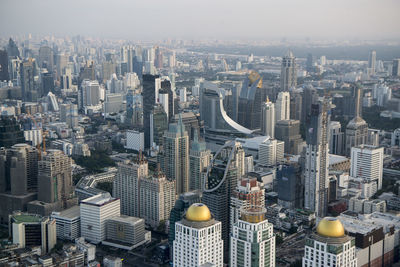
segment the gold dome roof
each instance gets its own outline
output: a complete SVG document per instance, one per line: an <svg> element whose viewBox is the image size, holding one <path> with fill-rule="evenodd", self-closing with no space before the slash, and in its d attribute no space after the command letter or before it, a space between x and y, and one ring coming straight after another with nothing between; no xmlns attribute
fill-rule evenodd
<svg viewBox="0 0 400 267"><path fill-rule="evenodd" d="M250 84L252 84L258 80L259 80L258 84L257 85L258 88L261 88L262 86L262 81L261 77L259 73L253 70L249 73L248 78L250 82Z"/></svg>
<svg viewBox="0 0 400 267"><path fill-rule="evenodd" d="M204 221L209 221L211 218L211 213L208 207L205 205L201 203L193 203L188 209L186 213L185 218L190 221L195 221L199 222Z"/></svg>
<svg viewBox="0 0 400 267"><path fill-rule="evenodd" d="M329 237L341 237L345 235L344 227L343 226L341 222L337 218L331 217L326 217L320 221L317 227L317 233L322 236Z"/></svg>

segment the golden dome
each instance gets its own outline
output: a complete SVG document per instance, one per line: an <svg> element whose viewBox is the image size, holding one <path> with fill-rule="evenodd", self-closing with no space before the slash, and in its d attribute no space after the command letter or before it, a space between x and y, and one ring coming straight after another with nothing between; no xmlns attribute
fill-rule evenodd
<svg viewBox="0 0 400 267"><path fill-rule="evenodd" d="M193 203L188 209L186 213L185 218L190 221L195 221L199 222L204 221L209 221L211 218L211 213L208 207L205 205L201 203Z"/></svg>
<svg viewBox="0 0 400 267"><path fill-rule="evenodd" d="M337 218L331 217L324 217L319 223L317 227L317 233L322 236L329 237L341 237L345 235L344 227L343 226L341 222Z"/></svg>

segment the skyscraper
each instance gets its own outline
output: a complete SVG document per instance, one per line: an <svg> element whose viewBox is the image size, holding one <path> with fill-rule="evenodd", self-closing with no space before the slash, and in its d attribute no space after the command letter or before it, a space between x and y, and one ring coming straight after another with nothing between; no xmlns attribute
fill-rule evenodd
<svg viewBox="0 0 400 267"><path fill-rule="evenodd" d="M276 116L276 121L285 120L289 120L290 118L290 96L289 92L279 92L278 96L276 100L275 108L276 108L275 112Z"/></svg>
<svg viewBox="0 0 400 267"><path fill-rule="evenodd" d="M78 94L78 100L79 108L82 109L85 107L90 106L95 106L99 104L100 102L100 98L101 94L100 93L100 86L97 80L89 81L91 80L83 80L81 86L80 91Z"/></svg>
<svg viewBox="0 0 400 267"><path fill-rule="evenodd" d="M309 54L307 54L306 68L307 72L311 73L312 72L314 71L314 67L313 56L310 52Z"/></svg>
<svg viewBox="0 0 400 267"><path fill-rule="evenodd" d="M163 140L164 155L161 163L162 169L166 174L167 178L176 180L176 194L181 194L185 192L189 191L189 137L181 118L180 117L178 123L173 123L169 124L169 129L164 133Z"/></svg>
<svg viewBox="0 0 400 267"><path fill-rule="evenodd" d="M328 126L329 121L327 100L325 99L322 105L312 105L310 122L306 134L306 141L307 145L306 149L304 174L305 180L305 208L311 211L316 212L317 216L321 217L325 216L327 212L328 196L328 188L329 184L328 177Z"/></svg>
<svg viewBox="0 0 400 267"><path fill-rule="evenodd" d="M22 97L24 101L35 102L37 101L38 95L37 88L35 88L34 75L34 60L31 58L28 59L20 64L21 85L21 89Z"/></svg>
<svg viewBox="0 0 400 267"><path fill-rule="evenodd" d="M227 261L229 252L230 208L230 199L237 185L237 181L241 178L244 173L244 151L240 144L234 141L231 141L223 146L215 155L210 164L205 181L205 186L203 190L203 197L202 202L209 207L215 218L222 222L222 238L224 241L225 258Z"/></svg>
<svg viewBox="0 0 400 267"><path fill-rule="evenodd" d="M145 149L150 148L151 144L150 135L150 115L153 109L155 104L156 88L156 80L160 76L156 75L145 74L144 76L143 74L143 89L142 93L143 101L143 119L145 138Z"/></svg>
<svg viewBox="0 0 400 267"><path fill-rule="evenodd" d="M199 140L198 133L196 130L194 133L194 139L191 145L190 153L189 158L190 156L190 180L189 184L190 190L201 190L203 186L203 178L205 175L207 168L210 163L211 159L211 151L206 148L206 142Z"/></svg>
<svg viewBox="0 0 400 267"><path fill-rule="evenodd" d="M45 68L49 71L47 72L53 72L54 58L53 51L50 47L46 46L41 46L39 50L39 68Z"/></svg>
<svg viewBox="0 0 400 267"><path fill-rule="evenodd" d="M168 128L168 117L163 108L161 104L156 104L150 115L150 134L151 144L155 143L156 145L161 146L164 133Z"/></svg>
<svg viewBox="0 0 400 267"><path fill-rule="evenodd" d="M392 73L392 77L393 76L397 77L400 76L400 58L396 59L393 59Z"/></svg>
<svg viewBox="0 0 400 267"><path fill-rule="evenodd" d="M375 75L376 61L376 52L377 51L373 50L369 52L368 63L369 74L371 75Z"/></svg>
<svg viewBox="0 0 400 267"><path fill-rule="evenodd" d="M261 117L261 129L262 133L266 136L270 136L271 138L275 138L275 105L267 98L266 102L264 102L262 106Z"/></svg>
<svg viewBox="0 0 400 267"><path fill-rule="evenodd" d="M339 121L331 121L329 125L329 151L331 154L342 155L343 155L344 145L344 134L341 130L341 125Z"/></svg>
<svg viewBox="0 0 400 267"><path fill-rule="evenodd" d="M173 267L201 267L206 266L223 267L223 250L224 244L221 235L222 224L214 218L207 206L200 203L195 203L190 206L183 219L175 224L175 239L173 242Z"/></svg>
<svg viewBox="0 0 400 267"><path fill-rule="evenodd" d="M275 166L278 164L282 163L284 158L284 143L285 142L274 139L269 138L265 141L259 145L258 158L259 159L258 163L262 166Z"/></svg>
<svg viewBox="0 0 400 267"><path fill-rule="evenodd" d="M145 219L146 224L151 226L153 229L157 229L163 221L165 223L169 219L170 213L175 203L176 198L175 191L175 180L167 180L164 174L163 174L159 168L152 176L142 178L140 182L140 216Z"/></svg>
<svg viewBox="0 0 400 267"><path fill-rule="evenodd" d="M290 49L282 59L281 72L281 78L280 76L281 82L281 86L280 90L283 91L290 91L288 90L297 86L297 68L294 55Z"/></svg>
<svg viewBox="0 0 400 267"><path fill-rule="evenodd" d="M19 124L15 118L16 117L10 116L0 116L0 147L4 147L8 148L15 144L20 143L25 143L24 133L21 129Z"/></svg>
<svg viewBox="0 0 400 267"><path fill-rule="evenodd" d="M384 151L383 147L378 147L367 145L361 145L357 147L352 147L351 152L351 161L350 176L357 178L361 178L367 182L376 181L377 186L377 190L381 189L382 187L383 163Z"/></svg>
<svg viewBox="0 0 400 267"><path fill-rule="evenodd" d="M233 234L232 230L235 224L239 219L241 215L241 209L254 206L260 206L265 207L265 191L263 183L257 181L257 178L243 178L238 181L235 189L232 194L230 201L230 233Z"/></svg>
<svg viewBox="0 0 400 267"><path fill-rule="evenodd" d="M346 141L345 150L345 154L350 157L351 149L352 147L356 147L367 143L368 133L368 126L366 122L362 119L361 114L361 88L356 88L355 111L355 116L347 125L346 130L346 134L345 143Z"/></svg>
<svg viewBox="0 0 400 267"><path fill-rule="evenodd" d="M264 206L251 206L241 208L241 215L239 220L234 224L230 239L231 244L230 253L230 266L235 267L243 266L250 267L275 267L275 236L273 232L273 226L265 217L266 210Z"/></svg>
<svg viewBox="0 0 400 267"><path fill-rule="evenodd" d="M318 95L316 89L312 86L306 86L303 91L302 99L301 118L301 122L307 124L309 121L311 113L311 107L312 105L317 103L318 99Z"/></svg>
<svg viewBox="0 0 400 267"><path fill-rule="evenodd" d="M13 58L21 56L20 55L20 53L18 48L14 41L10 38L9 41L7 48L7 52L9 57L13 57Z"/></svg>
<svg viewBox="0 0 400 267"><path fill-rule="evenodd" d="M8 55L6 51L4 50L0 50L0 81L7 81L9 80L8 63Z"/></svg>
<svg viewBox="0 0 400 267"><path fill-rule="evenodd" d="M312 234L306 239L305 244L304 256L302 262L303 266L334 266L353 267L358 266L357 262L355 242L355 238L345 234L345 231L343 226L339 219L331 217L326 217L319 222L315 233ZM381 267L380 263L377 264Z"/></svg>
<svg viewBox="0 0 400 267"><path fill-rule="evenodd" d="M140 182L143 178L148 176L148 162L140 152L138 157L132 161L128 161L122 162L118 164L118 172L113 182L113 196L117 198L121 199L121 214L130 216L139 217L141 216L140 211Z"/></svg>
<svg viewBox="0 0 400 267"><path fill-rule="evenodd" d="M297 120L282 120L276 122L275 131L275 138L278 140L284 141L284 149L285 153L290 154L296 155L300 153L299 148L299 146L303 141L300 134L300 122Z"/></svg>

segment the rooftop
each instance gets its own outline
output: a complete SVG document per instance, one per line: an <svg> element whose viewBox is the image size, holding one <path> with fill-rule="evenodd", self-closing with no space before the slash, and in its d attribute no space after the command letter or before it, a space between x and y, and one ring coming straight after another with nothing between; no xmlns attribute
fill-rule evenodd
<svg viewBox="0 0 400 267"><path fill-rule="evenodd" d="M60 212L53 212L52 215L53 216L61 217L70 219L74 219L80 217L80 207L77 205L70 208L64 210Z"/></svg>
<svg viewBox="0 0 400 267"><path fill-rule="evenodd" d="M102 193L97 195L96 195L81 201L82 204L85 204L98 206L102 206L109 203L114 201L118 199L117 198L113 198L109 193Z"/></svg>
<svg viewBox="0 0 400 267"><path fill-rule="evenodd" d="M41 222L42 220L42 216L33 214L28 214L22 213L20 214L12 215L12 217L15 221L15 223L34 223Z"/></svg>

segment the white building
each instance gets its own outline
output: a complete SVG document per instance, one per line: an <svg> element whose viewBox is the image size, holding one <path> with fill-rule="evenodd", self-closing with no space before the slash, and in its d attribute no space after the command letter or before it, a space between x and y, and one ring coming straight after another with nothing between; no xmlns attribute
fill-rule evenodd
<svg viewBox="0 0 400 267"><path fill-rule="evenodd" d="M56 220L57 234L58 239L68 240L72 241L81 236L80 229L80 206L74 206L70 208L59 212L54 211L51 215L51 218Z"/></svg>
<svg viewBox="0 0 400 267"><path fill-rule="evenodd" d="M148 176L148 162L140 155L136 160L132 161L127 160L118 164L118 171L113 183L113 196L121 200L121 212L122 214L136 217L140 217L140 196L139 198L140 191L139 184L141 179Z"/></svg>
<svg viewBox="0 0 400 267"><path fill-rule="evenodd" d="M317 228L316 233L313 233L310 237L306 239L304 257L303 256L302 266L306 267L327 266L357 267L357 259L356 254L355 239L345 234L344 227L338 218L326 217L319 222Z"/></svg>
<svg viewBox="0 0 400 267"><path fill-rule="evenodd" d="M275 106L276 122L282 120L289 120L290 118L290 96L289 92L280 92L277 97Z"/></svg>
<svg viewBox="0 0 400 267"><path fill-rule="evenodd" d="M144 150L144 133L142 132L137 131L133 130L127 130L126 135L126 144L125 148L135 150L137 151Z"/></svg>
<svg viewBox="0 0 400 267"><path fill-rule="evenodd" d="M267 267L265 266L274 267L275 265L275 237L273 233L273 226L265 217L266 209L262 206L255 206L242 209L240 219L234 224L230 239L231 244L230 249L230 267L240 267L244 266L249 267Z"/></svg>
<svg viewBox="0 0 400 267"><path fill-rule="evenodd" d="M97 106L102 98L101 93L100 86L98 82L99 81L94 80L92 81L88 80L84 80L81 85L81 90L79 95L78 93L78 98L79 108L83 109L81 108L88 106Z"/></svg>
<svg viewBox="0 0 400 267"><path fill-rule="evenodd" d="M378 190L382 188L383 163L384 151L383 147L378 148L378 147L367 145L362 145L357 147L353 147L351 150L351 161L350 176L357 178L361 178L367 182L370 181L376 181L378 186Z"/></svg>
<svg viewBox="0 0 400 267"><path fill-rule="evenodd" d="M276 119L275 110L275 104L273 103L267 98L266 102L262 104L261 119L261 128L262 134L266 136L270 136L271 138L275 138L275 117Z"/></svg>
<svg viewBox="0 0 400 267"><path fill-rule="evenodd" d="M99 194L81 201L80 205L81 227L81 236L87 240L91 242L97 244L106 239L106 220L111 217L120 215L120 199L114 198L108 193L102 193L104 194Z"/></svg>
<svg viewBox="0 0 400 267"><path fill-rule="evenodd" d="M173 267L203 267L208 266L219 267L223 267L223 241L221 237L222 224L214 219L207 206L200 203L195 203L190 206L183 218L183 219L175 224L175 239L173 242Z"/></svg>
<svg viewBox="0 0 400 267"><path fill-rule="evenodd" d="M275 139L269 139L264 142L260 144L258 154L258 163L263 166L273 166L280 163L281 162L283 162L284 154L284 143L283 141L279 141Z"/></svg>
<svg viewBox="0 0 400 267"><path fill-rule="evenodd" d="M30 141L32 142L32 146L36 146L42 143L43 138L42 135L42 129L34 129L32 130L28 130L24 131L24 136L26 141Z"/></svg>
<svg viewBox="0 0 400 267"><path fill-rule="evenodd" d="M159 102L162 106L164 110L167 115L168 118L169 114L169 100L168 96L169 97L167 92L163 92L159 93Z"/></svg>
<svg viewBox="0 0 400 267"><path fill-rule="evenodd" d="M187 102L187 94L186 87L184 87L180 89L179 92L179 96L180 102Z"/></svg>

